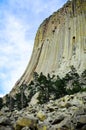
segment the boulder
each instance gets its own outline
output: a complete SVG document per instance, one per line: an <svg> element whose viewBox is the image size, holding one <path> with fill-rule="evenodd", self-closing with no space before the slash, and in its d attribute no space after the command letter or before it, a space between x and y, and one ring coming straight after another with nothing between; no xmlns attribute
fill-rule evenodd
<svg viewBox="0 0 86 130"><path fill-rule="evenodd" d="M62 115L57 116L54 120L53 119L52 125L58 124L62 121L64 120L64 116Z"/></svg>
<svg viewBox="0 0 86 130"><path fill-rule="evenodd" d="M1 116L0 119L0 125L4 125L2 126L6 125L4 126L9 125L10 125L11 121L10 123L10 119L4 116Z"/></svg>
<svg viewBox="0 0 86 130"><path fill-rule="evenodd" d="M16 121L15 130L21 130L21 128L28 126L30 128L35 128L37 126L38 120L37 118L33 117L22 117L20 118Z"/></svg>
<svg viewBox="0 0 86 130"><path fill-rule="evenodd" d="M39 125L38 123L37 130L48 130L48 128L47 124L43 123L40 123Z"/></svg>
<svg viewBox="0 0 86 130"><path fill-rule="evenodd" d="M37 99L39 95L38 91L32 98L30 102L31 105L34 105L38 103L38 99Z"/></svg>
<svg viewBox="0 0 86 130"><path fill-rule="evenodd" d="M27 127L25 127L20 130L30 130L29 127L25 126Z"/></svg>
<svg viewBox="0 0 86 130"><path fill-rule="evenodd" d="M40 121L44 121L46 118L46 116L44 112L43 111L39 111L37 114L37 116Z"/></svg>
<svg viewBox="0 0 86 130"><path fill-rule="evenodd" d="M0 130L14 130L12 127L8 126L0 126Z"/></svg>
<svg viewBox="0 0 86 130"><path fill-rule="evenodd" d="M77 122L79 123L86 124L86 115L81 115L77 117Z"/></svg>

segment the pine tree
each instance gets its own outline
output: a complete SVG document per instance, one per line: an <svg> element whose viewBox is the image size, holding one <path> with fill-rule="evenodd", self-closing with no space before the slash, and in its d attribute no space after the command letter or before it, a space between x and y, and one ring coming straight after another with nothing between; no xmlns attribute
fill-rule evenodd
<svg viewBox="0 0 86 130"><path fill-rule="evenodd" d="M3 100L4 99L0 98L0 110L3 106Z"/></svg>

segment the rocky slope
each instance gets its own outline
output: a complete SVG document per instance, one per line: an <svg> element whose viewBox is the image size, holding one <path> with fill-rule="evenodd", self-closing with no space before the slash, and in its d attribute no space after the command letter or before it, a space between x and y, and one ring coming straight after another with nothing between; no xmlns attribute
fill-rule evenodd
<svg viewBox="0 0 86 130"><path fill-rule="evenodd" d="M69 95L66 96L57 100L51 101L47 103L42 105L38 104L29 104L28 107L25 108L19 111L17 110L12 111L14 112L9 111L9 109L5 107L0 111L0 130L86 130L86 94L84 91L83 93L79 93L72 95L69 96Z"/></svg>
<svg viewBox="0 0 86 130"><path fill-rule="evenodd" d="M33 50L32 54L31 59L24 73L18 82L16 83L15 87L18 86L20 86L24 81L27 85L28 84L32 77L33 72L35 71L39 73L42 72L46 75L47 73L54 74L58 74L62 76L69 71L71 65L72 65L81 73L86 67L86 0L73 0L71 1L69 0L63 7L56 12L55 12L48 18L43 21L38 30L36 36Z"/></svg>
<svg viewBox="0 0 86 130"><path fill-rule="evenodd" d="M86 0L69 0L64 6L44 21L40 26L36 35L32 56L30 61L26 69L26 70L22 76L17 82L11 92L2 99L0 97L0 130L86 130ZM38 98L37 98L41 91L38 90L43 87L45 93L42 92L41 98L42 100L42 96L46 96L48 92L48 101L41 104L37 103ZM32 84L29 84L32 78L34 71L43 77L38 80L33 80ZM54 89L54 96L57 91L57 98L54 99L52 92L48 91L51 87ZM70 92L73 89L70 89L74 87L72 95ZM62 90L66 90L69 89L71 90L68 92ZM71 67L74 71L69 71ZM46 79L42 83L42 78ZM55 77L53 79L52 76L54 73ZM47 75L48 72L51 75ZM28 89L31 87L31 90ZM43 72L43 74L39 73ZM80 73L80 75L77 74Z"/></svg>

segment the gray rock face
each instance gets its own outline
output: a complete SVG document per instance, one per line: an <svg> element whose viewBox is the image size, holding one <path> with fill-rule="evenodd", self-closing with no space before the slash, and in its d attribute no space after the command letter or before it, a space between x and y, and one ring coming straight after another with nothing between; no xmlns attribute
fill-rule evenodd
<svg viewBox="0 0 86 130"><path fill-rule="evenodd" d="M53 13L49 18L45 19L43 23L40 26L37 32L34 45L33 51L30 62L29 63L24 73L20 79L16 84L15 87L18 86L20 86L23 81L27 84L28 84L32 77L33 72L35 71L39 73L42 72L45 76L47 73L54 74L58 75L57 74L62 76L70 70L70 66L73 65L80 73L84 70L86 69L86 1L84 0L73 0L68 2L58 11Z"/></svg>

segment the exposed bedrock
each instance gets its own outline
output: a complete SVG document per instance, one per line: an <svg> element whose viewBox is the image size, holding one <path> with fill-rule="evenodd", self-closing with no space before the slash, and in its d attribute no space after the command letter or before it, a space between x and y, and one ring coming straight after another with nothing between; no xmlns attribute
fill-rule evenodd
<svg viewBox="0 0 86 130"><path fill-rule="evenodd" d="M36 36L33 50L31 58L29 63L24 73L20 79L17 82L15 86L20 86L22 83L23 82L27 84L29 83L32 77L34 71L38 72L38 73L42 72L46 75L47 73L54 74L60 74L58 75L63 76L70 70L70 66L72 66L73 65L78 71L80 73L84 70L86 69L86 1L84 0L71 0L73 1L68 1L63 7L56 12L55 12L48 18L43 21L38 30Z"/></svg>

